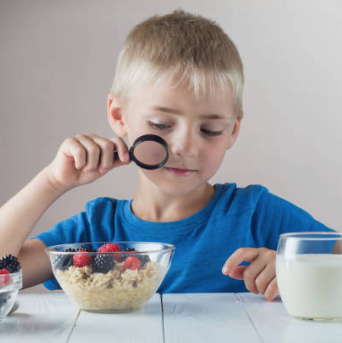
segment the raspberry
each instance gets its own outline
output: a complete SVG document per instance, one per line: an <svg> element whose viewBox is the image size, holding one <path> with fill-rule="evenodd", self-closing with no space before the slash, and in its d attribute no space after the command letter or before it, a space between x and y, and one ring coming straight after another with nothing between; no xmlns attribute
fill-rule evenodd
<svg viewBox="0 0 342 343"><path fill-rule="evenodd" d="M109 243L101 246L98 250L98 252L120 252L122 250L120 246L120 245L113 243Z"/></svg>
<svg viewBox="0 0 342 343"><path fill-rule="evenodd" d="M148 255L144 255L136 254L132 255L128 254L123 254L122 261L126 260L128 256L134 256L138 258L141 261L142 265L143 266L150 261L150 259ZM125 253L132 252L132 253L137 251L133 248L127 247L124 251Z"/></svg>
<svg viewBox="0 0 342 343"><path fill-rule="evenodd" d="M131 252L133 252L137 251L133 248L127 247L123 252L121 262L124 262L129 256L133 256L132 255L127 253Z"/></svg>
<svg viewBox="0 0 342 343"><path fill-rule="evenodd" d="M124 267L125 269L136 270L136 269L140 270L142 265L141 261L136 257L132 256L128 256L130 257L127 257L124 263Z"/></svg>
<svg viewBox="0 0 342 343"><path fill-rule="evenodd" d="M0 287L2 287L10 283L11 278L9 274L9 271L5 268L4 268L0 270Z"/></svg>
<svg viewBox="0 0 342 343"><path fill-rule="evenodd" d="M96 255L93 261L93 271L96 272L102 273L106 273L111 270L112 270L115 264L115 262L112 255L108 255L103 254L103 255Z"/></svg>
<svg viewBox="0 0 342 343"><path fill-rule="evenodd" d="M109 243L101 246L98 250L98 252L121 252L122 249L121 249L120 245L113 243ZM121 258L121 255L119 254L115 254L114 257L115 261L120 262Z"/></svg>
<svg viewBox="0 0 342 343"><path fill-rule="evenodd" d="M87 266L91 264L92 258L90 254L86 252L82 251L79 252L73 256L73 262L76 267L82 267Z"/></svg>

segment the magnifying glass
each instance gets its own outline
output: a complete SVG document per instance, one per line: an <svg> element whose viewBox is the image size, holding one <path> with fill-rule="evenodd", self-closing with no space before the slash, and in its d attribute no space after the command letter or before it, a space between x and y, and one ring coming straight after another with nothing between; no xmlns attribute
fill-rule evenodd
<svg viewBox="0 0 342 343"><path fill-rule="evenodd" d="M160 168L165 165L169 157L167 144L165 140L159 136L151 134L147 134L139 137L135 140L133 144L129 150L129 154L130 160L136 163L140 167L149 170L154 170ZM118 157L118 153L116 150L114 153L114 158L117 159Z"/></svg>

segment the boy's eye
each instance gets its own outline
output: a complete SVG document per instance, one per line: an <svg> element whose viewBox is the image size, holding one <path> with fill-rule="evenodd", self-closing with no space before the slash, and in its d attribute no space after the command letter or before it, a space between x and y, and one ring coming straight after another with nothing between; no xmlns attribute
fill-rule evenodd
<svg viewBox="0 0 342 343"><path fill-rule="evenodd" d="M201 128L201 132L206 135L211 136L218 136L222 134L224 132L222 131L217 131L205 129L206 128Z"/></svg>
<svg viewBox="0 0 342 343"><path fill-rule="evenodd" d="M171 126L172 125L160 123L150 122L149 121L149 125L154 128L160 130L165 130L170 128Z"/></svg>

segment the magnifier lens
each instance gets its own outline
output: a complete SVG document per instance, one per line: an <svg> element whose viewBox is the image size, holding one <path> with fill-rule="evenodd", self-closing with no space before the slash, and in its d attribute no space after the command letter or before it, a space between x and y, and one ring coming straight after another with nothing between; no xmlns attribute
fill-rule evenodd
<svg viewBox="0 0 342 343"><path fill-rule="evenodd" d="M165 140L159 136L151 134L147 134L139 137L135 140L129 151L129 155L131 160L136 163L140 167L149 170L154 170L160 168L165 165L169 157L167 144ZM116 150L114 153L114 159L118 159L118 153Z"/></svg>
<svg viewBox="0 0 342 343"><path fill-rule="evenodd" d="M146 140L136 145L133 152L135 159L142 163L146 165L156 166L163 162L166 159L167 155L167 151L164 146L159 143L159 142L148 140Z"/></svg>

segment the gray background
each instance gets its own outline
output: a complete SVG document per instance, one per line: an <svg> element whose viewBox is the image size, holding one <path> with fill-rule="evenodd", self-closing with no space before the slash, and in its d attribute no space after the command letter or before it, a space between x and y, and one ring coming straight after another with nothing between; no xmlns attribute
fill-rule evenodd
<svg viewBox="0 0 342 343"><path fill-rule="evenodd" d="M167 13L179 7L208 17L217 21L236 43L244 62L246 78L244 105L245 114L239 138L232 150L228 152L223 165L211 182L236 182L240 186L263 183L272 192L295 203L329 226L338 230L342 229L341 207L342 203L342 161L341 157L342 135L341 101L342 95L342 2L337 0L315 1L286 1L260 0L234 1L198 0L172 1L148 0L142 1L88 0L76 1L0 0L0 177L1 181L0 200L1 205L28 182L53 159L61 142L66 138L77 134L93 132L107 137L113 136L106 119L106 97L112 82L117 56L130 29L142 20L156 13ZM132 198L136 185L136 168L132 165L115 170L93 184L71 191L52 205L34 230L33 234L49 229L53 224L82 210L87 201L99 196L111 196L119 198Z"/></svg>

